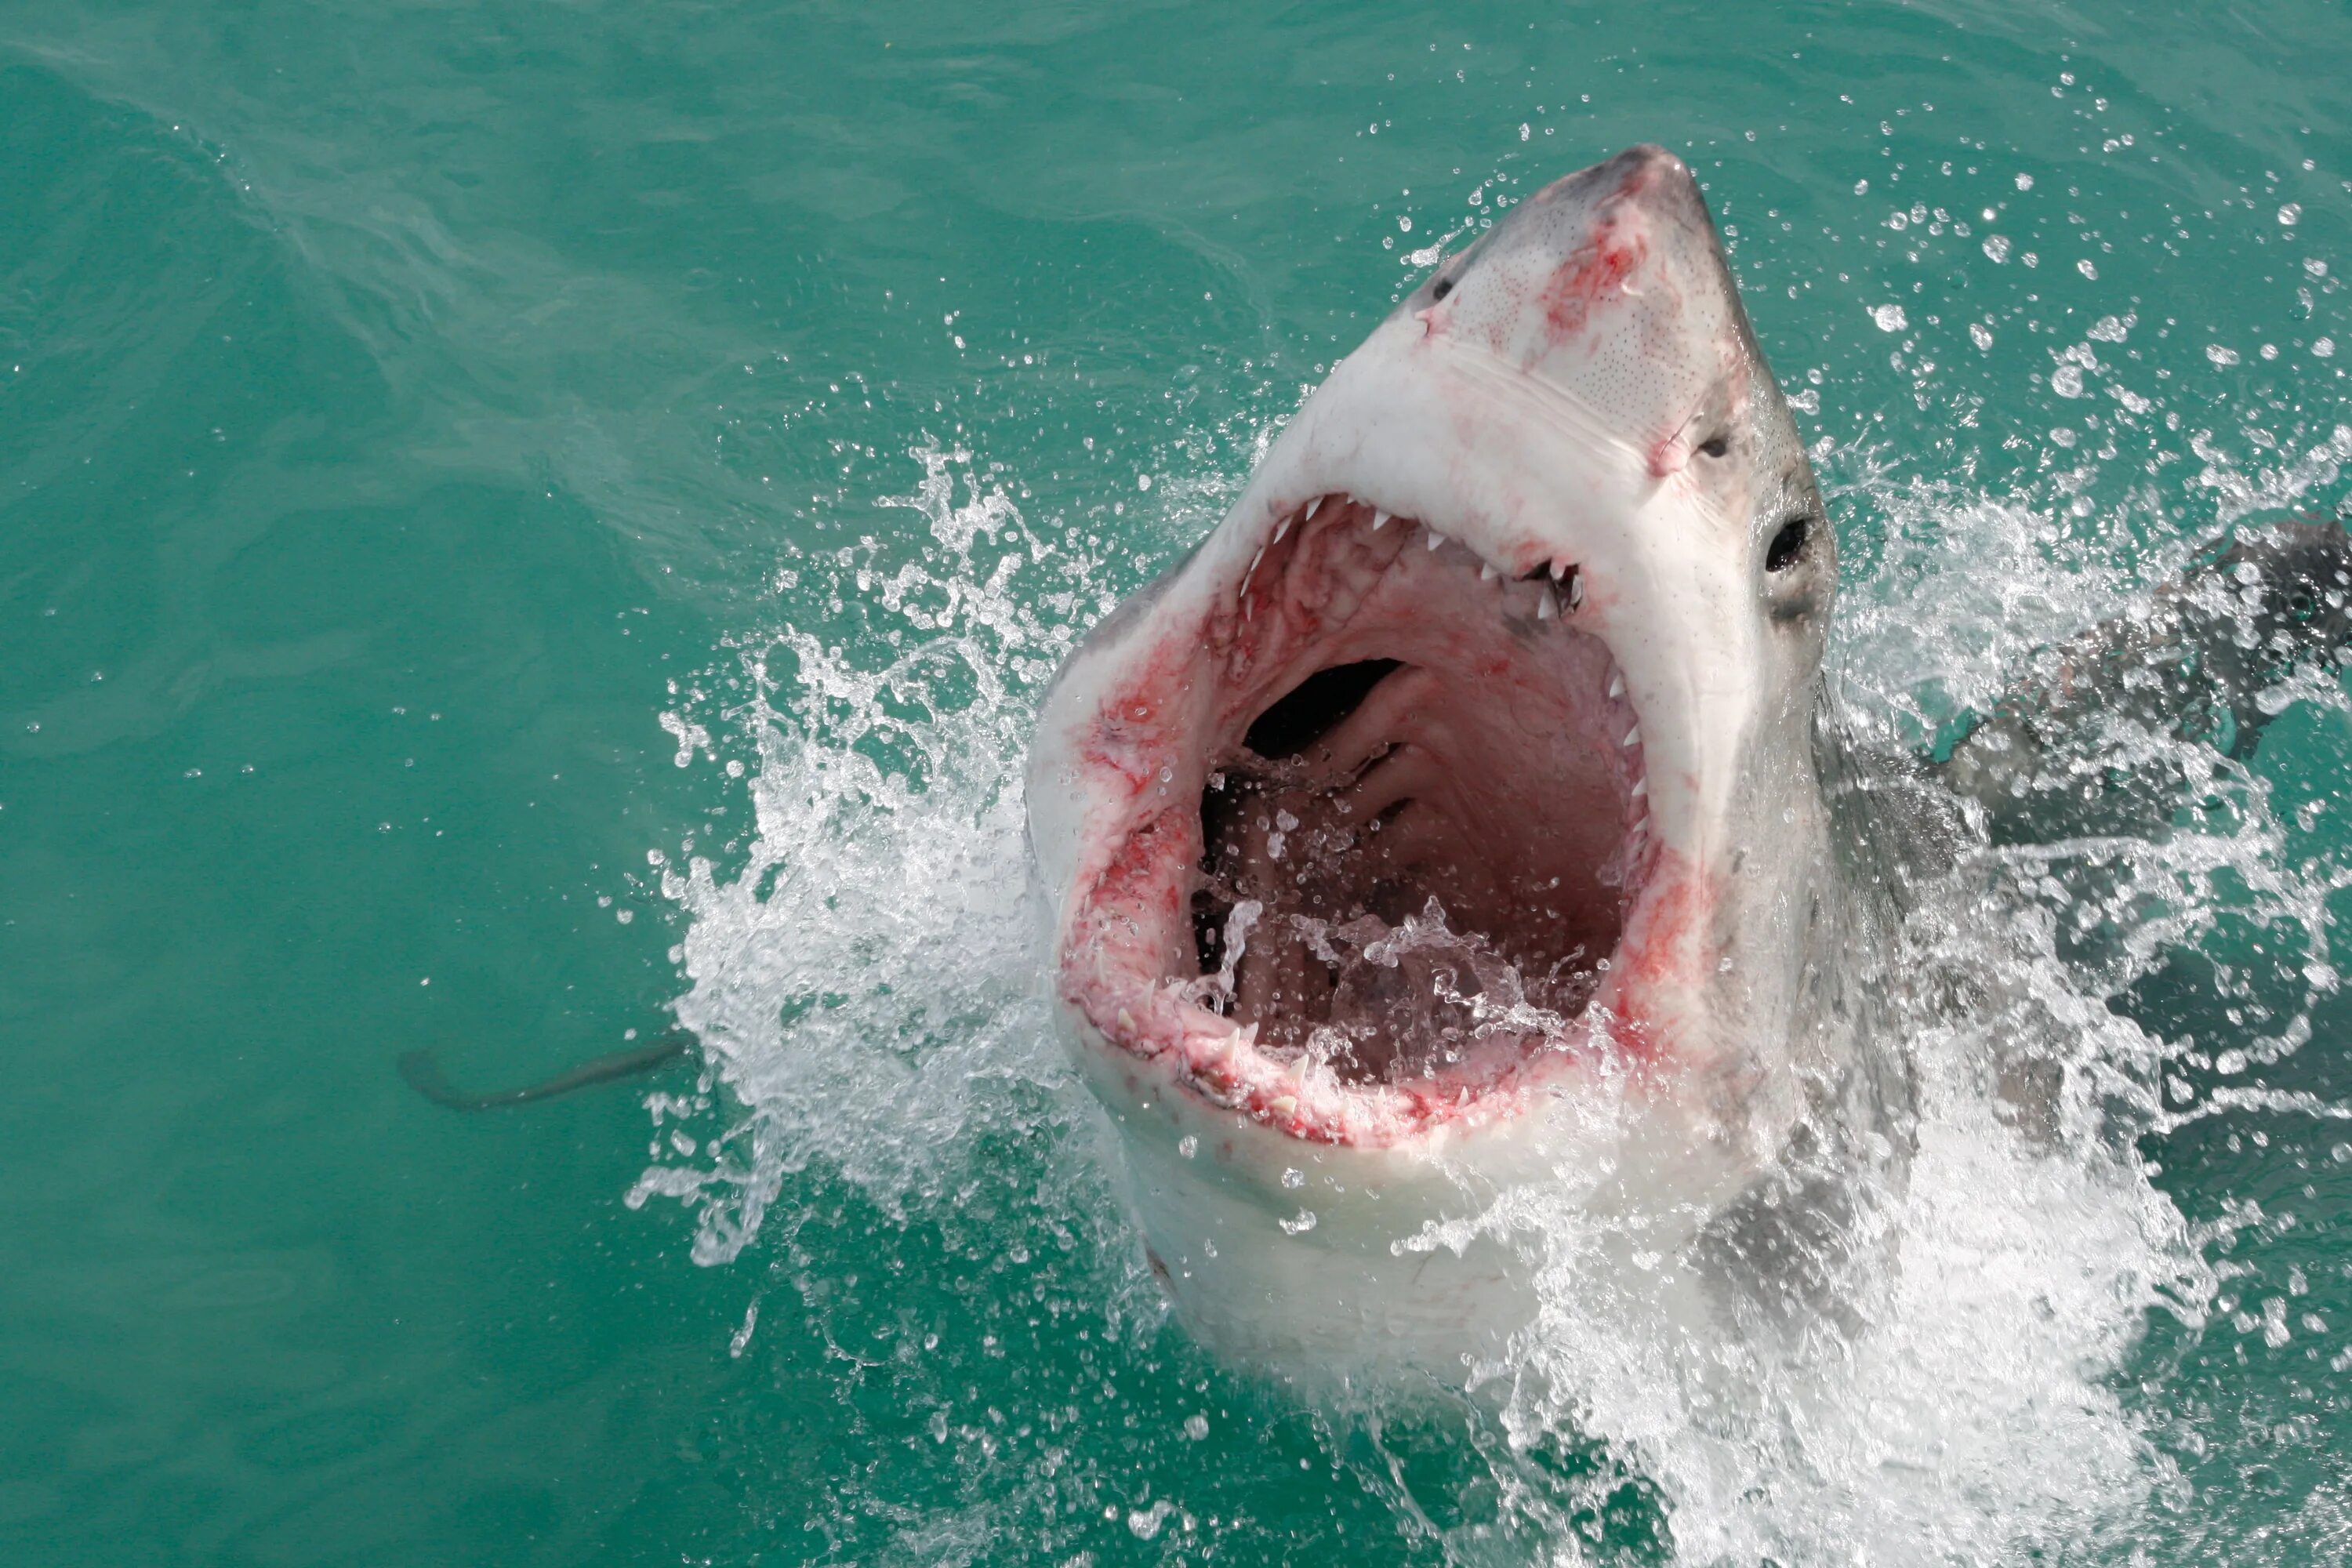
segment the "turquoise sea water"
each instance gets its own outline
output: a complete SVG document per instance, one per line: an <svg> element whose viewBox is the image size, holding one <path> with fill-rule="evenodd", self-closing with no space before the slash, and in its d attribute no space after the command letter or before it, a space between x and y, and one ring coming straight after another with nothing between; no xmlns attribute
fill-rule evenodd
<svg viewBox="0 0 2352 1568"><path fill-rule="evenodd" d="M1674 146L1705 179L1762 340L1818 448L1849 567L1834 670L1857 723L1915 739L1991 695L2031 647L2110 613L2235 518L2338 501L2351 426L2352 24L2335 5L1471 7L249 4L0 6L0 1561L28 1563L2306 1563L2352 1557L2352 1015L2328 949L2352 875L2352 709L2318 678L2162 847L2083 848L1991 870L1949 940L2019 954L1979 1033L2041 1039L2108 1098L2096 1126L2031 1147L1952 1088L1928 1131L1891 1305L1837 1377L1751 1391L1737 1420L1701 1420L1637 1339L1580 1318L1572 1278L1517 1366L1334 1407L1223 1370L1168 1321L1116 1200L1095 1115L1045 1036L1024 896L1017 776L1031 706L1068 639L1211 527L1267 435L1434 257L1520 193L1637 140ZM467 1087L521 1083L678 1023L708 1053L649 1079L520 1110L460 1116L424 1103L393 1064L425 1045ZM1915 1043L1933 1068L1984 1044L1949 1028Z"/></svg>

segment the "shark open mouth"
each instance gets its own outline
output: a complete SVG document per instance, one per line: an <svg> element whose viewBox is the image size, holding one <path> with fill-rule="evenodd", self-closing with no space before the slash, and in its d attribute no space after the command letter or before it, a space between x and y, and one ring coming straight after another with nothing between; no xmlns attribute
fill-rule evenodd
<svg viewBox="0 0 2352 1568"><path fill-rule="evenodd" d="M1589 1041L1630 914L1655 861L1639 721L1606 643L1577 626L1584 586L1573 561L1487 562L1439 529L1334 493L1290 510L1191 637L1172 637L1141 679L1108 702L1090 760L1129 773L1137 805L1066 938L1064 992L1114 1046L1147 1060L1170 1053L1193 1089L1306 1138L1380 1144L1499 1109Z"/></svg>

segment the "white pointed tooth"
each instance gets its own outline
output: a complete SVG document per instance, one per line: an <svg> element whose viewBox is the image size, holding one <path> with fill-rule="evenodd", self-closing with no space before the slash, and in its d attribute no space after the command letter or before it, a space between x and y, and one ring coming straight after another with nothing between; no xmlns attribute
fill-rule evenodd
<svg viewBox="0 0 2352 1568"><path fill-rule="evenodd" d="M1278 524L1272 537L1272 542L1278 542L1285 537L1290 525L1290 521L1286 519Z"/></svg>
<svg viewBox="0 0 2352 1568"><path fill-rule="evenodd" d="M1549 573L1554 581L1559 581L1563 577L1567 569L1564 563L1557 560L1549 563Z"/></svg>
<svg viewBox="0 0 2352 1568"><path fill-rule="evenodd" d="M1549 588L1539 590L1537 606L1537 619L1541 620L1549 620L1555 617L1557 611L1556 605L1552 594Z"/></svg>
<svg viewBox="0 0 2352 1568"><path fill-rule="evenodd" d="M1306 521L1311 521L1318 511L1326 498L1318 495L1307 506L1304 516Z"/></svg>
<svg viewBox="0 0 2352 1568"><path fill-rule="evenodd" d="M1570 609L1580 608L1584 599L1583 581L1580 573L1569 584L1568 594L1568 603Z"/></svg>
<svg viewBox="0 0 2352 1568"><path fill-rule="evenodd" d="M1391 513L1375 507L1371 525L1372 531L1379 531L1391 519Z"/></svg>
<svg viewBox="0 0 2352 1568"><path fill-rule="evenodd" d="M1622 696L1625 689L1622 673L1613 672L1608 690L1608 697L1613 700Z"/></svg>
<svg viewBox="0 0 2352 1568"><path fill-rule="evenodd" d="M1439 549L1445 542L1445 536L1432 529L1427 534L1427 549L1433 552Z"/></svg>
<svg viewBox="0 0 2352 1568"><path fill-rule="evenodd" d="M1641 742L1641 727L1636 723L1629 729L1620 744L1628 749Z"/></svg>
<svg viewBox="0 0 2352 1568"><path fill-rule="evenodd" d="M1496 568L1490 563L1481 562L1480 575L1482 582L1490 582L1496 579L1499 574Z"/></svg>
<svg viewBox="0 0 2352 1568"><path fill-rule="evenodd" d="M1629 792L1629 797L1639 801L1647 795L1646 776L1636 780Z"/></svg>

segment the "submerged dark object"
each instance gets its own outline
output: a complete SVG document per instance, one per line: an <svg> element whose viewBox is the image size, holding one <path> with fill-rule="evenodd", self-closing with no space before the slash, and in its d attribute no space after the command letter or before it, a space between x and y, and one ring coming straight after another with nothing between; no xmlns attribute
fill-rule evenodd
<svg viewBox="0 0 2352 1568"><path fill-rule="evenodd" d="M404 1052L396 1062L400 1074L412 1089L436 1104L456 1110L476 1110L517 1106L551 1099L595 1085L654 1071L688 1054L697 1042L689 1032L680 1029L668 1032L652 1043L601 1056L541 1081L512 1089L478 1093L462 1092L446 1079L431 1049Z"/></svg>
<svg viewBox="0 0 2352 1568"><path fill-rule="evenodd" d="M2114 617L2037 654L2013 691L1990 714L1972 718L1945 761L1931 765L1947 789L1982 806L1990 836L1999 842L2033 842L2082 834L2145 834L2167 823L2192 790L2178 752L2147 743L2158 737L2201 741L2241 761L2252 757L2277 708L2265 706L2265 694L2306 665L2340 668L2352 636L2352 542L2344 519L2301 513L2235 530L2207 546L2200 560Z"/></svg>

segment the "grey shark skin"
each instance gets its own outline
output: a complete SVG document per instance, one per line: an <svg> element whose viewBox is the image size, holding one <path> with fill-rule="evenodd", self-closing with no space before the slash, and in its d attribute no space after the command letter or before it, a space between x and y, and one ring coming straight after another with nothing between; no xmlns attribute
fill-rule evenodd
<svg viewBox="0 0 2352 1568"><path fill-rule="evenodd" d="M1299 1376L1398 1363L1452 1376L1528 1320L1532 1286L1521 1251L1469 1223L1518 1185L1549 1184L1610 1237L1621 1289L1696 1280L1660 1311L1717 1313L1731 1275L1824 1283L1855 1194L1901 1180L1906 1074L1900 1041L1860 976L1889 946L1904 856L1948 857L1984 823L1920 767L1879 768L1842 744L1821 678L1837 554L1817 484L1688 169L1664 149L1640 146L1533 194L1414 289L1305 404L1214 533L1085 639L1046 696L1027 775L1031 838L1050 914L1053 997L1076 1061L1114 1119L1145 1244L1183 1320L1213 1346ZM1944 774L2007 800L2054 742L2014 716L2019 744L1963 749ZM2175 616L2180 637L2218 635Z"/></svg>

